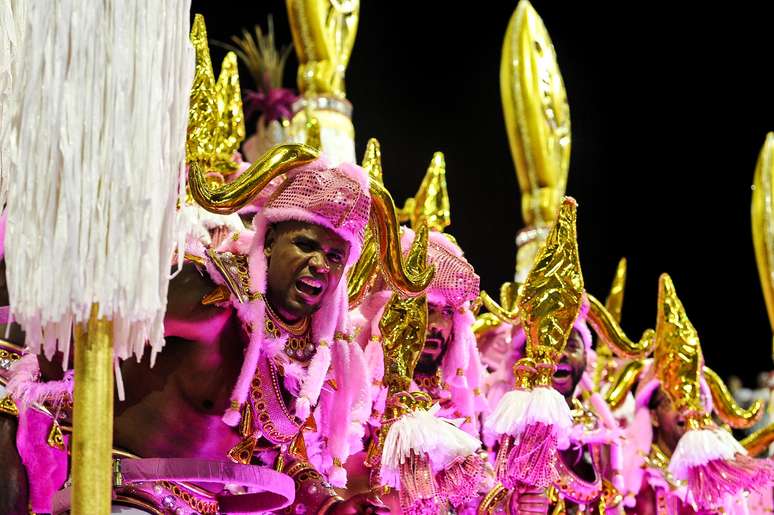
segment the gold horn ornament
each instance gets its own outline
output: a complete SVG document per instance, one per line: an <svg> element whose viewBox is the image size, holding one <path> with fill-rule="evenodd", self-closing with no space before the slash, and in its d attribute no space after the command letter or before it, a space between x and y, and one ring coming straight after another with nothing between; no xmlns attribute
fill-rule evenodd
<svg viewBox="0 0 774 515"><path fill-rule="evenodd" d="M774 443L774 423L772 423L759 430L758 430L741 440L740 443L748 452L751 457L755 457L763 453L768 450L771 443Z"/></svg>
<svg viewBox="0 0 774 515"><path fill-rule="evenodd" d="M212 159L215 145L213 136L217 133L218 117L218 109L215 97L215 80L209 50L205 23L202 15L196 13L190 36L191 42L195 52L195 69L190 98L188 129L186 145L186 157L188 161L201 160L208 161Z"/></svg>
<svg viewBox="0 0 774 515"><path fill-rule="evenodd" d="M604 399L612 410L618 409L639 378L640 373L644 367L644 362L640 360L634 360L629 362L614 376L610 382L610 386L605 395Z"/></svg>
<svg viewBox="0 0 774 515"><path fill-rule="evenodd" d="M299 165L310 162L319 157L319 153L316 149L300 144L277 145L264 154L243 173L232 182L220 185L213 185L206 180L207 164L200 161L193 161L189 163L189 184L192 196L197 203L205 209L211 212L221 214L230 214L236 212L250 202L276 177Z"/></svg>
<svg viewBox="0 0 774 515"><path fill-rule="evenodd" d="M592 295L587 293L589 308L587 320L601 340L605 342L618 356L631 359L637 359L645 357L653 348L655 340L655 332L651 329L645 329L639 341L630 340L615 319L614 315L609 312L601 302Z"/></svg>
<svg viewBox="0 0 774 515"><path fill-rule="evenodd" d="M752 200L751 205L752 234L756 259L760 280L771 328L774 333L774 133L768 133L759 155L754 175ZM772 349L774 355L774 343Z"/></svg>
<svg viewBox="0 0 774 515"><path fill-rule="evenodd" d="M732 427L738 429L746 429L751 427L759 421L763 414L763 402L759 399L754 401L750 407L746 409L742 408L737 404L729 390L723 381L713 370L704 365L703 370L704 378L710 390L713 401L714 410L722 421Z"/></svg>

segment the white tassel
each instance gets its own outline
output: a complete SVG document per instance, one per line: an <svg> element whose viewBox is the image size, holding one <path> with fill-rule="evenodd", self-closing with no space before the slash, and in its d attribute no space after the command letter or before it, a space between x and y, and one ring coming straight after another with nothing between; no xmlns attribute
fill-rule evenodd
<svg viewBox="0 0 774 515"><path fill-rule="evenodd" d="M389 486L398 487L399 467L412 453L421 456L425 454L429 456L434 471L439 471L448 465L457 457L466 457L475 453L481 446L481 442L447 420L435 416L440 407L437 403L429 410L418 409L404 415L390 426L383 448L381 464L382 468L381 473L383 481Z"/></svg>
<svg viewBox="0 0 774 515"><path fill-rule="evenodd" d="M705 465L715 459L726 460L733 459L736 453L746 454L744 448L735 440L731 434L721 428L707 428L709 429L689 430L681 437L670 460L669 471L679 479L685 479L690 468Z"/></svg>
<svg viewBox="0 0 774 515"><path fill-rule="evenodd" d="M47 354L69 347L72 323L87 321L92 304L99 304L99 315L113 320L115 353L119 358L142 354L146 340L156 351L163 346L163 319L166 308L170 260L176 243L184 241L175 234L175 213L184 169L186 129L194 56L188 37L190 0L106 0L99 2L28 0L24 28L25 35L14 68L12 112L2 118L13 122L9 134L11 154L6 252L9 293L14 316L26 331L28 345L37 353L43 345Z"/></svg>
<svg viewBox="0 0 774 515"><path fill-rule="evenodd" d="M503 395L494 411L489 416L485 421L485 428L499 435L515 435L519 433L524 425L524 414L529 403L529 391L518 389L514 389Z"/></svg>

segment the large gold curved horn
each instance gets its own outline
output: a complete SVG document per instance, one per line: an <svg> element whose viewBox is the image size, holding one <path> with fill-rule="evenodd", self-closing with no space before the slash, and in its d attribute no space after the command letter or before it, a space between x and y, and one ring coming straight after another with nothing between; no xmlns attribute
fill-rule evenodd
<svg viewBox="0 0 774 515"><path fill-rule="evenodd" d="M435 273L435 267L431 265L415 274L409 271L403 261L402 253L400 245L399 224L394 202L391 195L381 183L371 179L370 186L372 205L372 229L379 248L380 260L385 277L393 288L405 295L412 296L420 294L427 288Z"/></svg>
<svg viewBox="0 0 774 515"><path fill-rule="evenodd" d="M208 183L205 176L205 165L199 161L192 161L189 165L189 186L194 200L205 209L211 212L221 214L230 214L236 212L254 199L258 194L271 180L294 167L314 160L319 156L319 152L313 148L300 144L276 145L262 156L233 182L217 186Z"/></svg>
<svg viewBox="0 0 774 515"><path fill-rule="evenodd" d="M616 321L612 314L608 312L602 303L590 294L586 293L590 304L587 319L597 334L618 356L631 359L637 359L642 358L652 351L655 341L655 332L651 329L645 330L639 341L635 342L629 339Z"/></svg>
<svg viewBox="0 0 774 515"><path fill-rule="evenodd" d="M774 442L774 423L772 423L742 439L740 443L747 451L751 457L755 457L768 450L770 444Z"/></svg>
<svg viewBox="0 0 774 515"><path fill-rule="evenodd" d="M638 379L640 373L644 366L643 362L639 360L635 360L626 364L616 375L611 382L611 386L605 395L605 400L612 410L617 409L622 403Z"/></svg>
<svg viewBox="0 0 774 515"><path fill-rule="evenodd" d="M511 310L506 309L489 296L487 292L482 290L479 295L479 298L485 308L499 320L502 322L513 325L519 323L518 309L515 307Z"/></svg>
<svg viewBox="0 0 774 515"><path fill-rule="evenodd" d="M753 426L760 419L763 414L763 404L760 400L756 400L748 409L744 409L737 404L732 395L723 381L715 372L705 365L703 369L705 379L712 395L714 409L721 420L732 427L739 429L745 429Z"/></svg>

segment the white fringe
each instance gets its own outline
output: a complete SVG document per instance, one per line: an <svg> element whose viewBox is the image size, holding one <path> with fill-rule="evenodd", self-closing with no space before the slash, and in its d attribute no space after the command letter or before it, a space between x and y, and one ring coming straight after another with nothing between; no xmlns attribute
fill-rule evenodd
<svg viewBox="0 0 774 515"><path fill-rule="evenodd" d="M391 425L384 443L381 465L382 469L382 479L397 477L400 464L404 462L410 455L412 451L416 454L428 454L434 471L438 471L444 468L455 458L459 456L465 457L474 454L481 446L481 442L449 421L435 416L440 407L437 403L429 410L418 409L403 416Z"/></svg>
<svg viewBox="0 0 774 515"><path fill-rule="evenodd" d="M101 316L113 319L115 352L118 358L141 355L147 340L156 351L163 346L163 317L166 305L170 261L176 242L182 255L183 235L175 235L176 204L182 197L188 103L193 75L194 53L189 41L190 0L103 0L95 3L78 0L27 0L23 40L14 68L11 108L9 211L6 245L9 290L13 315L26 331L27 343L35 353L42 348L49 357L58 348L68 352L72 324L88 320L91 304L98 303Z"/></svg>
<svg viewBox="0 0 774 515"><path fill-rule="evenodd" d="M11 94L14 76L13 67L19 51L19 45L23 39L24 21L26 17L26 0L6 0L0 3L0 211L5 204L7 196L10 152L11 148L9 119L15 109L10 103L15 99Z"/></svg>
<svg viewBox="0 0 774 515"><path fill-rule="evenodd" d="M709 428L697 430L689 430L681 437L669 463L669 472L679 479L687 479L689 468L705 465L715 459L726 460L732 459L738 453L747 455L746 451L730 433L720 428Z"/></svg>

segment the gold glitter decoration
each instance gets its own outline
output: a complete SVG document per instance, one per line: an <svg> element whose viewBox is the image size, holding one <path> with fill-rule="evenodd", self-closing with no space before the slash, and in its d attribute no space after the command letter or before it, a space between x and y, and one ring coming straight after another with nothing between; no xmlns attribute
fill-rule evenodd
<svg viewBox="0 0 774 515"><path fill-rule="evenodd" d="M581 308L584 286L578 255L576 232L576 202L570 198L564 198L558 217L537 257L533 267L522 288L518 305L521 319L525 328L527 356L537 363L547 363L554 364L555 360L563 350Z"/></svg>
<svg viewBox="0 0 774 515"><path fill-rule="evenodd" d="M565 191L569 164L571 138L569 109L564 86L551 39L540 17L527 0L521 0L509 23L503 44L500 71L500 81L503 109L511 151L522 196L521 203L524 222L529 226L547 226L555 219Z"/></svg>
<svg viewBox="0 0 774 515"><path fill-rule="evenodd" d="M758 271L772 331L774 331L774 133L768 133L758 159L754 175L752 201L751 205L752 233Z"/></svg>
<svg viewBox="0 0 774 515"><path fill-rule="evenodd" d="M697 332L689 320L682 304L677 295L671 278L666 274L662 274L659 281L658 309L654 358L657 376L661 384L661 390L665 392L676 409L685 414L698 415L705 414L701 399L700 376L703 365L703 357Z"/></svg>
<svg viewBox="0 0 774 515"><path fill-rule="evenodd" d="M400 212L401 222L410 221L412 228L418 227L420 223L426 222L430 230L441 232L451 224L450 213L450 203L447 189L446 176L446 167L444 155L440 152L435 152L425 175L415 196L408 198Z"/></svg>
<svg viewBox="0 0 774 515"><path fill-rule="evenodd" d="M359 19L359 0L288 0L287 5L290 24L297 56L299 61L298 76L298 86L302 94L328 95L345 98L344 76L354 43Z"/></svg>

